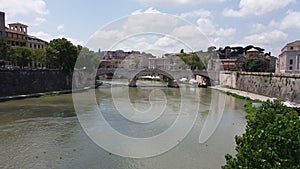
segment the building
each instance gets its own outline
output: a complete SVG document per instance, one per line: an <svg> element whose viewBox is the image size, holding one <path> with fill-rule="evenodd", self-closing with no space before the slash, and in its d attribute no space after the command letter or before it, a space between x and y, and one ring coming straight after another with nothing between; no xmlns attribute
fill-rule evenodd
<svg viewBox="0 0 300 169"><path fill-rule="evenodd" d="M248 50L247 50L245 54L246 58L254 57L258 57L256 58L260 57L260 51L256 49L254 47L252 48Z"/></svg>
<svg viewBox="0 0 300 169"><path fill-rule="evenodd" d="M0 12L0 38L6 38L8 44L12 46L12 47L16 46L20 47L24 47L32 49L44 48L49 43L45 41L36 37L29 35L28 34L27 29L28 31L28 26L24 24L20 23L12 23L8 24L8 27L5 26L5 14L4 12Z"/></svg>
<svg viewBox="0 0 300 169"><path fill-rule="evenodd" d="M0 38L4 37L5 35L5 13L0 11Z"/></svg>
<svg viewBox="0 0 300 169"><path fill-rule="evenodd" d="M281 49L281 53L279 56L279 58L277 64L277 68L276 72L281 73L300 73L300 40L299 40L286 44L282 50Z"/></svg>
<svg viewBox="0 0 300 169"><path fill-rule="evenodd" d="M12 46L27 47L27 27L29 26L19 23L11 23L13 24L9 24L9 28L5 28L6 37L7 41L8 44Z"/></svg>

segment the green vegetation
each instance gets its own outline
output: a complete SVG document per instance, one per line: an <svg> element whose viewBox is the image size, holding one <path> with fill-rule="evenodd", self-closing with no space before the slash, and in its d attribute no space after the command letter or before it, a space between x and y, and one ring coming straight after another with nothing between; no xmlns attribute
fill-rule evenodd
<svg viewBox="0 0 300 169"><path fill-rule="evenodd" d="M57 93L49 93L51 94L47 94L40 96L40 98L51 97L55 96L59 96L61 94Z"/></svg>
<svg viewBox="0 0 300 169"><path fill-rule="evenodd" d="M184 53L180 53L179 58L180 56L180 58L184 63L186 65L185 67L186 69L186 66L190 69L193 70L197 69L200 70L205 69L206 66L205 65L203 62L204 61L199 59L201 58L195 53L189 54ZM180 66L181 64L181 68L183 63L179 64Z"/></svg>
<svg viewBox="0 0 300 169"><path fill-rule="evenodd" d="M220 92L230 96L232 96L239 99L244 100L252 100L248 97L240 96L240 95L233 93L226 91L228 92L223 91L220 91Z"/></svg>
<svg viewBox="0 0 300 169"><path fill-rule="evenodd" d="M13 47L9 46L4 38L0 38L0 66L6 64L13 65L21 69L24 68L32 68L55 69L59 69L65 72L69 73L73 71L77 58L81 61L78 68L82 68L84 67L88 69L93 69L97 66L99 57L95 52L91 51L87 48L80 46L74 46L71 42L64 38L54 39L50 41L46 48L33 50L28 48L20 47Z"/></svg>
<svg viewBox="0 0 300 169"><path fill-rule="evenodd" d="M247 117L247 121L246 132L241 136L235 136L236 144L236 149L237 153L235 157L228 154L225 156L226 160L226 165L222 166L223 169L234 169L238 168L259 169L276 169L283 168L296 169L300 168L300 119L296 111L283 105L280 101L277 100L273 102L269 101L263 103L261 107L257 108L253 108L251 102L248 102L245 107L248 114Z"/></svg>
<svg viewBox="0 0 300 169"><path fill-rule="evenodd" d="M246 58L246 59L243 63L243 70L251 72L263 72L265 71L268 64L263 58L258 58L252 57L250 58Z"/></svg>

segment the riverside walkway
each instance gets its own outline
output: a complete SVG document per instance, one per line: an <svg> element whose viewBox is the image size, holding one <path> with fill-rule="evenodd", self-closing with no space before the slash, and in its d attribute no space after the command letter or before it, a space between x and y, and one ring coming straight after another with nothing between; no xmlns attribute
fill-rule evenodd
<svg viewBox="0 0 300 169"><path fill-rule="evenodd" d="M220 86L211 86L210 88L225 92L227 92L239 95L240 96L247 97L253 100L267 101L268 100L272 98L270 97L269 97L253 93L239 90L228 88L227 88Z"/></svg>

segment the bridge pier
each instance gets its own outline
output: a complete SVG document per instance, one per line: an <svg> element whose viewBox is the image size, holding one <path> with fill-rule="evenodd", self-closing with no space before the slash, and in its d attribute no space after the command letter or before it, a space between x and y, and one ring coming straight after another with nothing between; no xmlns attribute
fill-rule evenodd
<svg viewBox="0 0 300 169"><path fill-rule="evenodd" d="M169 79L168 82L168 87L175 88L179 88L179 86L176 80Z"/></svg>
<svg viewBox="0 0 300 169"><path fill-rule="evenodd" d="M134 79L130 80L129 81L129 85L127 86L132 87L137 87L136 82L136 80Z"/></svg>

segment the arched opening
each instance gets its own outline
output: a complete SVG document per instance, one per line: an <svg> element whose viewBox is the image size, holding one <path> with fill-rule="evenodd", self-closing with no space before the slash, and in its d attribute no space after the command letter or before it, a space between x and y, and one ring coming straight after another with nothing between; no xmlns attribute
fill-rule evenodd
<svg viewBox="0 0 300 169"><path fill-rule="evenodd" d="M136 85L138 79L140 78L138 77L147 76L159 76L164 78L162 79L167 79L168 83L168 85L166 86L174 88L178 88L179 86L176 80L169 74L168 73L158 69L147 69L142 71L141 71L135 75L132 79L129 80L129 87L137 87L137 83Z"/></svg>

